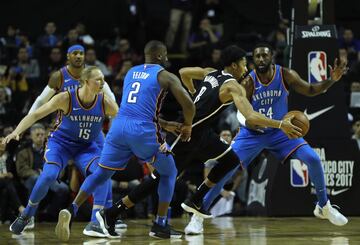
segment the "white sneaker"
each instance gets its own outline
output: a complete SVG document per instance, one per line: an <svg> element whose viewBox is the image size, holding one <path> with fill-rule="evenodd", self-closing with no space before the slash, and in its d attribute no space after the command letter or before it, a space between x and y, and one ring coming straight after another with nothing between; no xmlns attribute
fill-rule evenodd
<svg viewBox="0 0 360 245"><path fill-rule="evenodd" d="M195 214L193 214L193 215L190 222L189 223L185 228L185 234L190 234L195 235L203 233L203 218Z"/></svg>
<svg viewBox="0 0 360 245"><path fill-rule="evenodd" d="M327 219L333 224L338 226L342 226L348 223L348 219L343 215L336 209L332 206L329 200L328 200L325 206L322 208L317 204L313 212L315 216L321 219Z"/></svg>
<svg viewBox="0 0 360 245"><path fill-rule="evenodd" d="M34 229L35 225L34 217L33 215L30 219L30 222L25 226L24 230L29 230Z"/></svg>

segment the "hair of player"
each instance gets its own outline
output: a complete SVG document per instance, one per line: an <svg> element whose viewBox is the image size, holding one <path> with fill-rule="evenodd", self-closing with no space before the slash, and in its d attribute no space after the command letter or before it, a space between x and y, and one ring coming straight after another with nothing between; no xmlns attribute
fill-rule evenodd
<svg viewBox="0 0 360 245"><path fill-rule="evenodd" d="M145 55L152 55L159 51L159 49L166 48L165 44L160 41L156 40L151 40L145 45L144 52Z"/></svg>
<svg viewBox="0 0 360 245"><path fill-rule="evenodd" d="M36 123L32 125L30 129L30 132L32 132L38 129L46 130L45 129L45 128L43 124L39 123Z"/></svg>
<svg viewBox="0 0 360 245"><path fill-rule="evenodd" d="M270 51L272 55L274 51L272 46L268 43L264 42L263 42L261 43L256 44L254 48L253 49L253 54L255 50L255 49L260 48L268 48Z"/></svg>
<svg viewBox="0 0 360 245"><path fill-rule="evenodd" d="M231 45L222 50L221 55L221 60L224 67L230 66L232 63L236 63L241 59L245 57L246 57L246 52L242 49L235 45Z"/></svg>
<svg viewBox="0 0 360 245"><path fill-rule="evenodd" d="M85 81L89 79L91 76L92 71L97 70L101 70L96 66L88 66L84 68L81 73L79 81L80 81L81 85L84 85Z"/></svg>

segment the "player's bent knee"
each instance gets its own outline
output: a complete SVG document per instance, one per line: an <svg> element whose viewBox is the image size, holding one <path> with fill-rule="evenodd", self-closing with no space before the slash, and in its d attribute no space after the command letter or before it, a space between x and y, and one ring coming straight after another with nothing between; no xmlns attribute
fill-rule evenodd
<svg viewBox="0 0 360 245"><path fill-rule="evenodd" d="M209 173L208 178L211 182L216 183L220 181L228 172L235 168L240 164L240 160L235 153L232 150L228 152L222 157L217 160L218 162Z"/></svg>

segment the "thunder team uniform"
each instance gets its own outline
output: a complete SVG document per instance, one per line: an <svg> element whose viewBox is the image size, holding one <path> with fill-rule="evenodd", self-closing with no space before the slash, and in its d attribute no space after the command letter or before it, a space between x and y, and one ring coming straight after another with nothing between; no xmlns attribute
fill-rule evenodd
<svg viewBox="0 0 360 245"><path fill-rule="evenodd" d="M71 74L67 68L67 66L65 66L60 69L61 77L61 85L59 89L58 88L58 92L62 92L66 91L75 90L80 87L80 83L79 80L72 75ZM97 138L96 140L96 144L97 142L99 148L102 149L103 147L104 141L104 137L103 133L100 133Z"/></svg>
<svg viewBox="0 0 360 245"><path fill-rule="evenodd" d="M308 143L303 138L289 139L284 132L279 129L273 128L266 128L263 133L255 131L246 127L241 127L240 132L235 138L232 147L233 149L241 160L244 167L247 167L251 162L263 149L267 149L276 156L279 160L284 161L299 147ZM288 102L287 98L289 93L284 83L282 73L282 67L278 65L275 65L275 71L272 80L267 84L262 84L255 72L257 71L251 71L250 76L254 85L254 91L250 101L254 110L270 118L277 120L282 120L282 119L288 111Z"/></svg>
<svg viewBox="0 0 360 245"><path fill-rule="evenodd" d="M70 91L72 89L76 89L80 86L80 82L75 78L70 73L66 66L65 66L60 69L61 77L61 85L58 91L62 92L66 91Z"/></svg>
<svg viewBox="0 0 360 245"><path fill-rule="evenodd" d="M130 157L136 155L141 161L152 163L158 151L159 147L164 141L161 136L160 131L160 126L158 123L158 117L162 103L167 91L161 88L157 79L159 73L163 70L162 66L155 64L142 64L131 68L126 75L123 88L123 95L119 111L117 115L112 122L112 125L106 137L104 146L99 163L101 167L113 170L121 170L125 168Z"/></svg>
<svg viewBox="0 0 360 245"><path fill-rule="evenodd" d="M81 104L78 95L78 89L73 89L68 91L71 101L69 104L69 112L66 114L59 112L54 131L50 133L46 149L44 155L46 162L56 164L63 168L65 167L70 159L73 159L78 168L85 177L88 169L92 162L99 157L101 150L95 142L101 132L103 121L105 117L104 110L104 95L100 92L91 106L87 108Z"/></svg>

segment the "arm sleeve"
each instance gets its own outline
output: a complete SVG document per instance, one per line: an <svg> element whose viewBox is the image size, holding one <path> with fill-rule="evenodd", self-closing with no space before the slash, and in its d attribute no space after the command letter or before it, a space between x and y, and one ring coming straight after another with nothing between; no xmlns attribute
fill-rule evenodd
<svg viewBox="0 0 360 245"><path fill-rule="evenodd" d="M31 113L37 109L42 105L49 101L53 95L54 96L56 93L56 91L55 90L51 88L47 85L39 96L38 96L33 104L30 109L28 113L28 114Z"/></svg>
<svg viewBox="0 0 360 245"><path fill-rule="evenodd" d="M110 98L114 101L116 101L115 96L111 90L107 82L105 82L104 85L103 90L104 94Z"/></svg>
<svg viewBox="0 0 360 245"><path fill-rule="evenodd" d="M237 111L237 118L241 126L246 126L246 119L240 111Z"/></svg>

